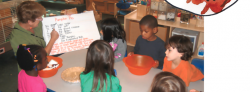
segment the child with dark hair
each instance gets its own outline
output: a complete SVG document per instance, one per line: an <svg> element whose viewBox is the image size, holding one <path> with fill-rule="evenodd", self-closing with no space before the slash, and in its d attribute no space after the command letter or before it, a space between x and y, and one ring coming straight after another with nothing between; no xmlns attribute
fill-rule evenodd
<svg viewBox="0 0 250 92"><path fill-rule="evenodd" d="M163 65L163 62L165 55L164 51L166 50L164 46L164 41L155 35L158 31L158 24L157 20L154 16L150 15L146 15L139 21L141 34L137 39L136 42L134 49L134 52L131 52L127 55L137 54L146 55L150 56L155 60L157 64L154 68L162 69Z"/></svg>
<svg viewBox="0 0 250 92"><path fill-rule="evenodd" d="M85 70L80 75L81 84L81 88L82 92L121 92L121 86L119 80L115 75L114 68L114 53L111 46L106 41L100 40L98 40L91 43L87 52L86 63Z"/></svg>
<svg viewBox="0 0 250 92"><path fill-rule="evenodd" d="M163 71L166 71L171 72L176 75L180 77L186 84L186 86L189 86L189 83L192 82L203 79L204 77L204 76L199 69L198 69L193 65L188 62L189 58L190 60L192 55L193 55L192 51L193 49L193 45L188 37L183 36L179 35L175 35L170 38L166 45L167 50L166 51L166 56L164 60Z"/></svg>
<svg viewBox="0 0 250 92"><path fill-rule="evenodd" d="M155 76L151 85L151 92L187 92L187 89L185 84L183 80L177 76L170 72L161 72L159 73Z"/></svg>
<svg viewBox="0 0 250 92"><path fill-rule="evenodd" d="M101 29L103 29L99 32L103 35L101 35L101 40L103 40L109 43L112 47L114 51L115 62L122 61L123 57L124 58L127 47L126 40L125 41L126 34L124 30L121 25L117 19L113 18L109 18L104 20L101 22Z"/></svg>
<svg viewBox="0 0 250 92"><path fill-rule="evenodd" d="M46 68L46 67L48 63L47 58L47 54L43 47L36 45L31 45L21 44L23 45L19 45L16 55L17 56L17 60L19 65L22 70L19 72L18 77L18 88L19 92L46 92L47 90L47 88L41 77L38 75L38 71L43 69Z"/></svg>

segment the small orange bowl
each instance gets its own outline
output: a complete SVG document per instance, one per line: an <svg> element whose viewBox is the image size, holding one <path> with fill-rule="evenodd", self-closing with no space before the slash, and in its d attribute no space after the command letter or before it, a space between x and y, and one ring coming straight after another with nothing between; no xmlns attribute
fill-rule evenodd
<svg viewBox="0 0 250 92"><path fill-rule="evenodd" d="M47 56L48 61L51 61L51 59L56 60L54 61L58 62L59 66L56 68L49 70L42 70L38 71L38 75L43 78L48 78L53 76L57 73L58 69L62 67L63 64L62 63L63 60L60 58L59 57Z"/></svg>
<svg viewBox="0 0 250 92"><path fill-rule="evenodd" d="M130 56L123 58L123 61L128 68L131 73L135 75L144 75L148 73L152 67L156 65L156 63L152 57L144 55L134 54L131 56Z"/></svg>

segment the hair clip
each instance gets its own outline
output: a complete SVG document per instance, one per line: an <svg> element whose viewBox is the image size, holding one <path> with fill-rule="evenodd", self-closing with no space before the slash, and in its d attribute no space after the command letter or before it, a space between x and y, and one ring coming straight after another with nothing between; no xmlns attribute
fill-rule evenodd
<svg viewBox="0 0 250 92"><path fill-rule="evenodd" d="M27 50L32 56L32 54L29 49L31 48L27 48ZM26 47L25 46L25 48L26 48Z"/></svg>
<svg viewBox="0 0 250 92"><path fill-rule="evenodd" d="M32 67L35 68L37 66ZM37 67L35 70L37 71Z"/></svg>
<svg viewBox="0 0 250 92"><path fill-rule="evenodd" d="M16 47L19 48L19 47L20 46Z"/></svg>
<svg viewBox="0 0 250 92"><path fill-rule="evenodd" d="M38 60L34 60L34 62L38 62Z"/></svg>
<svg viewBox="0 0 250 92"><path fill-rule="evenodd" d="M28 46L26 44L22 44L22 46Z"/></svg>
<svg viewBox="0 0 250 92"><path fill-rule="evenodd" d="M36 55L34 55L34 62L38 62L38 60L36 60Z"/></svg>
<svg viewBox="0 0 250 92"><path fill-rule="evenodd" d="M36 59L36 55L34 55L34 59Z"/></svg>

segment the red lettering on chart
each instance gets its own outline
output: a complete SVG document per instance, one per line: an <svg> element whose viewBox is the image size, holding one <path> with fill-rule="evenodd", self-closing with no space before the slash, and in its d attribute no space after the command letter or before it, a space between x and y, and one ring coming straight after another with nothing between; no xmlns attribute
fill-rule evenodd
<svg viewBox="0 0 250 92"><path fill-rule="evenodd" d="M58 43L54 44L51 51L51 55L55 55L56 54L68 52L81 49L87 48L94 40L93 39L85 38L81 38L83 39L79 39L65 42Z"/></svg>
<svg viewBox="0 0 250 92"><path fill-rule="evenodd" d="M68 20L67 19L67 17L63 17L61 18L55 18L56 23L58 21Z"/></svg>
<svg viewBox="0 0 250 92"><path fill-rule="evenodd" d="M69 20L73 20L74 18L70 16L69 15Z"/></svg>

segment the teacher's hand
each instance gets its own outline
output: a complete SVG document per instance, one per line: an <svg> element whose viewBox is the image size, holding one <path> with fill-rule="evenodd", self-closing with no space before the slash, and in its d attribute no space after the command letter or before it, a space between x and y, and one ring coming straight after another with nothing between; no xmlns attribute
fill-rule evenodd
<svg viewBox="0 0 250 92"><path fill-rule="evenodd" d="M59 37L59 35L57 31L56 32L54 28L51 33L51 40L56 41Z"/></svg>

